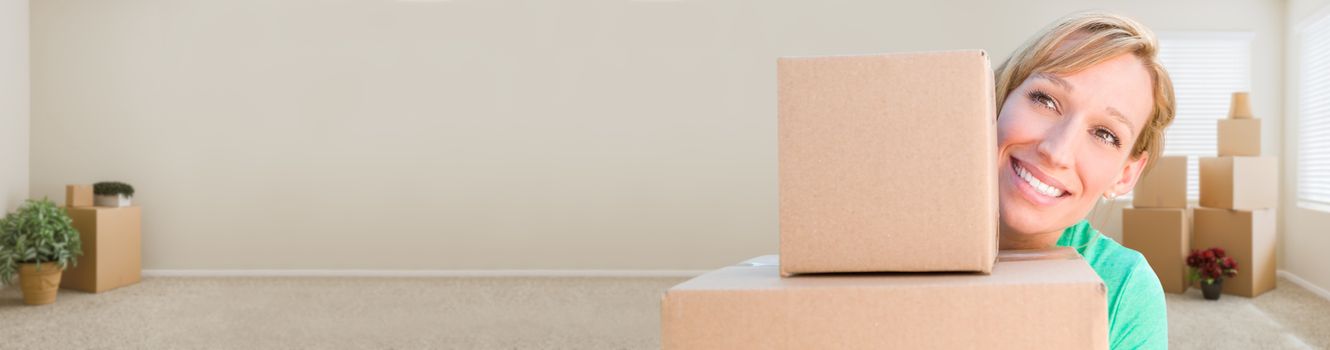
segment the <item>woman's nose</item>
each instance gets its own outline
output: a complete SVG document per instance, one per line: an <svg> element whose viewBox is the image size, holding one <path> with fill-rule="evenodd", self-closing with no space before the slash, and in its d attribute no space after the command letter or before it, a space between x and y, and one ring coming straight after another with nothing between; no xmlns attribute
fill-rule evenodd
<svg viewBox="0 0 1330 350"><path fill-rule="evenodd" d="M1062 122L1049 129L1047 133L1037 146L1037 151L1045 165L1055 168L1066 168L1071 166L1074 153L1072 149L1074 145L1073 141L1075 137L1073 133L1076 128L1069 123L1072 118L1064 118Z"/></svg>

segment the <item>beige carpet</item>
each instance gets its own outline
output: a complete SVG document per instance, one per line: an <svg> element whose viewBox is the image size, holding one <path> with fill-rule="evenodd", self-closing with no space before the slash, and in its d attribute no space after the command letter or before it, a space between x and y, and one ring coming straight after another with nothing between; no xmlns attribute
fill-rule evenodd
<svg viewBox="0 0 1330 350"><path fill-rule="evenodd" d="M1277 281L1277 289L1254 298L1247 298L1224 295L1217 301L1204 300L1199 289L1192 288L1182 295L1169 294L1167 298L1171 348L1184 349L1330 349L1330 302L1282 278Z"/></svg>
<svg viewBox="0 0 1330 350"><path fill-rule="evenodd" d="M659 294L683 279L560 278L149 278L140 284L100 294L61 291L57 304L35 307L23 306L17 287L0 291L0 349L70 349L81 348L154 349L438 348L487 349L649 349L658 347ZM1279 289L1256 299L1226 296L1219 302L1202 301L1197 291L1169 297L1170 330L1174 349L1269 349L1330 348L1330 303L1281 279Z"/></svg>

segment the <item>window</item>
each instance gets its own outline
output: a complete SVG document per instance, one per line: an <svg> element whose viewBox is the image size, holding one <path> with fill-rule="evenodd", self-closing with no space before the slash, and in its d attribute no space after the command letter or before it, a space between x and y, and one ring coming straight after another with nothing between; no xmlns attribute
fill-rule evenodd
<svg viewBox="0 0 1330 350"><path fill-rule="evenodd" d="M1297 99L1299 125L1297 157L1297 199L1300 206L1326 211L1330 211L1330 13L1324 13L1312 18L1309 23L1301 28L1298 33L1299 57L1299 93Z"/></svg>
<svg viewBox="0 0 1330 350"><path fill-rule="evenodd" d="M1254 33L1206 32L1192 33L1161 33L1159 58L1169 73L1174 86L1177 106L1175 120L1166 132L1164 152L1165 156L1188 156L1187 192L1189 200L1197 200L1199 192L1198 167L1199 157L1212 157L1217 155L1217 120L1227 118L1232 92L1249 91L1251 71L1251 43ZM1263 126L1274 129L1275 125L1267 124ZM1266 92L1257 92L1252 95L1258 95Z"/></svg>

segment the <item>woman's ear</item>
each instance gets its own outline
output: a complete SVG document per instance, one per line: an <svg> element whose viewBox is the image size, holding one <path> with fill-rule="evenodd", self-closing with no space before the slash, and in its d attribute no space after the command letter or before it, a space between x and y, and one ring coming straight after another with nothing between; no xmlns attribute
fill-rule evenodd
<svg viewBox="0 0 1330 350"><path fill-rule="evenodd" d="M1123 195L1132 190L1149 160L1149 153L1143 153L1139 158L1133 159L1129 159L1125 165L1122 173L1117 182L1110 188L1114 197Z"/></svg>

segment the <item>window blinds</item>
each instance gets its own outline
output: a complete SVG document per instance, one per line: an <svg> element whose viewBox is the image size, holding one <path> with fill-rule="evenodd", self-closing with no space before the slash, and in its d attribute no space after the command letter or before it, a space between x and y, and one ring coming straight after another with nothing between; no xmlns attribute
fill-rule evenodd
<svg viewBox="0 0 1330 350"><path fill-rule="evenodd" d="M1299 205L1317 208L1323 210L1330 208L1330 14L1324 14L1300 30L1299 49L1299 95L1297 99L1299 118L1297 160L1297 194Z"/></svg>

